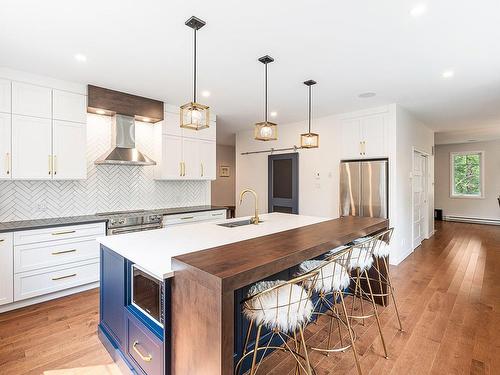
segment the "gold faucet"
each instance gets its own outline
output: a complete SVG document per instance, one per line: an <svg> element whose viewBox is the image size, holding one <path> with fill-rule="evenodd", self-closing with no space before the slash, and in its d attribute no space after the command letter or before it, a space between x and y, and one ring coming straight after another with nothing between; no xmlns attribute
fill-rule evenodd
<svg viewBox="0 0 500 375"><path fill-rule="evenodd" d="M244 189L240 194L240 200L239 204L241 205L243 198L244 194L248 192L249 193L253 194L253 195L255 199L255 216L250 219L251 223L256 225L259 224L258 207L258 198L257 194L254 190L250 189Z"/></svg>

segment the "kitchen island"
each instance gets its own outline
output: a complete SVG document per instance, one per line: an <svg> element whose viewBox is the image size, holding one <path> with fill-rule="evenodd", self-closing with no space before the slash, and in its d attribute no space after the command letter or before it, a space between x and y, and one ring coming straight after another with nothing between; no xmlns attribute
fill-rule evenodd
<svg viewBox="0 0 500 375"><path fill-rule="evenodd" d="M100 336L110 352L115 353L137 372L148 374L216 375L233 373L233 364L238 352L242 329L239 301L248 285L267 278L285 277L302 261L320 256L335 247L387 228L389 222L385 219L354 217L332 219L274 213L261 216L262 224L237 227L224 227L214 223L202 223L100 239L102 260L101 279L101 313ZM163 326L161 330L140 312L131 307L130 266L134 264L163 282ZM159 356L163 357L161 361L154 362ZM154 333L148 337L148 330Z"/></svg>

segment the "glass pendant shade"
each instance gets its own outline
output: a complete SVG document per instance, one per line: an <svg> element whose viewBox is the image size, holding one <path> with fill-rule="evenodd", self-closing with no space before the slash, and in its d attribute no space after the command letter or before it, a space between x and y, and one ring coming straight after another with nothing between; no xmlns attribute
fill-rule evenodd
<svg viewBox="0 0 500 375"><path fill-rule="evenodd" d="M313 133L303 133L305 134L301 134L301 148L318 148L319 146L319 134Z"/></svg>
<svg viewBox="0 0 500 375"><path fill-rule="evenodd" d="M271 122L265 121L264 122L260 122L255 124L255 130L254 137L256 140L265 141L277 140L277 124Z"/></svg>
<svg viewBox="0 0 500 375"><path fill-rule="evenodd" d="M180 107L180 127L193 130L199 130L208 128L210 124L210 111L208 106L200 104L194 102L190 102L185 104Z"/></svg>

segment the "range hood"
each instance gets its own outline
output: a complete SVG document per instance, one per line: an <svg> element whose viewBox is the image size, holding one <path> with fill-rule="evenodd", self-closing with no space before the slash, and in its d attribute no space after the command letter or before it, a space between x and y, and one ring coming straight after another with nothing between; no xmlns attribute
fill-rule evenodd
<svg viewBox="0 0 500 375"><path fill-rule="evenodd" d="M87 111L93 113L112 117L112 145L111 149L94 162L97 165L107 164L116 165L128 165L141 166L156 165L156 162L140 152L136 147L135 140L135 120L152 123L158 122L164 120L164 103L160 101L91 85L88 85Z"/></svg>
<svg viewBox="0 0 500 375"><path fill-rule="evenodd" d="M145 166L156 165L156 162L140 152L135 146L135 117L117 114L112 117L112 146L111 150L102 155L99 159L95 161L95 165L102 165L106 164L111 165L122 165Z"/></svg>

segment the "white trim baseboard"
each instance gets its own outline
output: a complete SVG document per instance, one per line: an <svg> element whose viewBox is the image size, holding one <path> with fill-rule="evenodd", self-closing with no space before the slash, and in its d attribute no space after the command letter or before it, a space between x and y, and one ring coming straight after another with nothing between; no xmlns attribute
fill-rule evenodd
<svg viewBox="0 0 500 375"><path fill-rule="evenodd" d="M489 219L473 217L455 216L453 216L449 215L451 216L445 216L443 217L444 221L464 222L465 223L485 224L492 225L500 225L500 219Z"/></svg>
<svg viewBox="0 0 500 375"><path fill-rule="evenodd" d="M6 312L28 306L51 300L77 293L99 287L99 281L92 283L52 293L31 298L14 302L0 306L0 313Z"/></svg>

